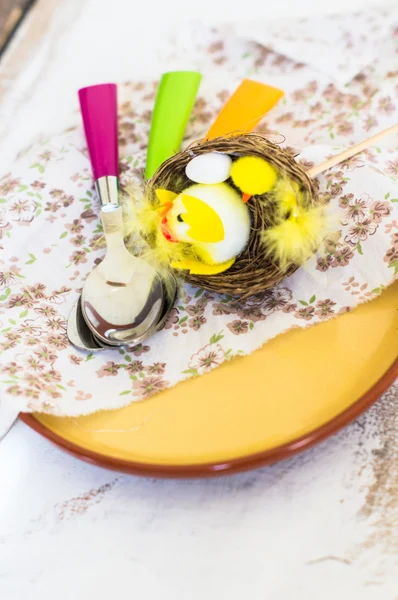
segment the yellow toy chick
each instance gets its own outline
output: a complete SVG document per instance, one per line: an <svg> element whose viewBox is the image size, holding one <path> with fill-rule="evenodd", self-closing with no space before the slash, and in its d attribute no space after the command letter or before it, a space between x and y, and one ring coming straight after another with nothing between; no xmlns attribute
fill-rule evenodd
<svg viewBox="0 0 398 600"><path fill-rule="evenodd" d="M240 194L225 182L214 184L197 184L189 187L179 194L161 189L156 190L157 197L162 202L161 214L162 218L161 227L164 237L170 242L180 242L189 244L197 258L183 258L172 263L172 268L187 270L192 274L218 274L230 268L238 255L242 252L248 243L250 232L250 217L248 207L243 203Z"/></svg>
<svg viewBox="0 0 398 600"><path fill-rule="evenodd" d="M278 176L277 172L273 166L265 160L260 157L254 156L246 156L240 158L233 163L230 173L231 178L233 182L243 193L242 201L246 202L254 195L261 195L270 191L275 186Z"/></svg>

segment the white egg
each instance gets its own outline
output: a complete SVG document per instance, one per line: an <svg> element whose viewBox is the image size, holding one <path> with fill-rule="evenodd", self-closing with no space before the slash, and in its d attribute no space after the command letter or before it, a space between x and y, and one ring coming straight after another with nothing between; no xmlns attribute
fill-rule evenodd
<svg viewBox="0 0 398 600"><path fill-rule="evenodd" d="M188 178L195 183L204 184L215 184L223 182L230 176L232 161L228 155L215 152L210 152L194 157L187 165L185 171Z"/></svg>

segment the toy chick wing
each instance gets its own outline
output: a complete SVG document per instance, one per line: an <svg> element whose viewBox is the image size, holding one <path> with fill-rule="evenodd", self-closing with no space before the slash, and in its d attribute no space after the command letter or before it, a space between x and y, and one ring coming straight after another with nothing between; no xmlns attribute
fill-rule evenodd
<svg viewBox="0 0 398 600"><path fill-rule="evenodd" d="M187 232L191 239L198 242L216 243L224 240L224 226L222 220L213 208L201 200L193 196L183 193L181 196L182 203L188 212L181 214L181 219L191 227Z"/></svg>

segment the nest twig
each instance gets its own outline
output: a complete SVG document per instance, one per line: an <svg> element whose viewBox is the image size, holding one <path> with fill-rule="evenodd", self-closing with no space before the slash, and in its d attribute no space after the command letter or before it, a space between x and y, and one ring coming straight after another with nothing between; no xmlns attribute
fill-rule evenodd
<svg viewBox="0 0 398 600"><path fill-rule="evenodd" d="M316 182L309 177L304 169L290 153L264 138L261 134L253 133L230 137L217 138L209 141L200 141L196 142L163 163L147 185L145 194L149 200L155 202L155 189L160 188L168 189L178 194L192 184L185 174L185 167L193 156L213 151L226 153L232 156L257 156L265 159L275 167L280 174L299 185L301 201L306 208L320 204ZM284 272L272 259L263 243L263 232L275 223L277 207L272 195L268 193L251 197L248 203L251 219L251 233L248 245L230 269L217 275L192 275L185 271L179 271L175 273L191 284L216 292L244 298L259 294L274 286L284 278L295 272L299 265L291 264Z"/></svg>

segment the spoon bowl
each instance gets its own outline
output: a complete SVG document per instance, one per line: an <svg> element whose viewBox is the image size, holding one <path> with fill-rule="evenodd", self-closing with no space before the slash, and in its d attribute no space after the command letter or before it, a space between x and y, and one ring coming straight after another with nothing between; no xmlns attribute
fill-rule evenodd
<svg viewBox="0 0 398 600"><path fill-rule="evenodd" d="M164 301L164 291L161 278L158 273L151 265L129 253L124 245L123 232L122 209L116 206L111 209L108 205L107 210L101 209L101 216L107 247L107 252L104 259L88 276L83 287L81 304L83 317L93 334L103 343L116 346L133 344L137 338L142 336L159 321Z"/></svg>

